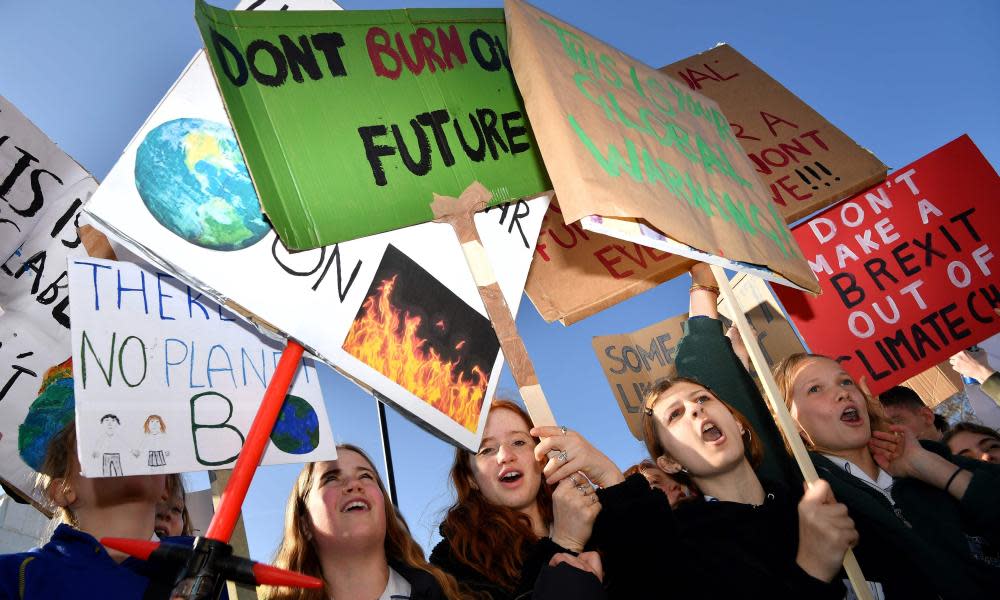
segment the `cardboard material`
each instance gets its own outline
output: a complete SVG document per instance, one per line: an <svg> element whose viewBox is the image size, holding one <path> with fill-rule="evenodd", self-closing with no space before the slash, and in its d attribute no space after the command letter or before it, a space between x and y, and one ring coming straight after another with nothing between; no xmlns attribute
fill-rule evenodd
<svg viewBox="0 0 1000 600"><path fill-rule="evenodd" d="M884 164L758 66L727 44L720 44L711 49L661 68L662 72L685 84L685 88L700 93L716 102L728 119L737 140L748 156L761 182L787 222L795 221L832 203L868 188L884 180L888 169Z"/></svg>
<svg viewBox="0 0 1000 600"><path fill-rule="evenodd" d="M56 238L67 222L72 227L75 215L97 185L93 177L81 166L65 153L9 101L0 95L0 201L0 264L4 263L28 240L41 238L50 231L42 231L44 227L58 225L50 235ZM4 298L0 296L0 305L4 305Z"/></svg>
<svg viewBox="0 0 1000 600"><path fill-rule="evenodd" d="M219 10L198 1L196 15L215 74L255 184L269 218L285 245L292 249L311 249L433 220L429 205L433 194L455 197L476 180L488 188L494 204L537 195L550 187L539 158L506 59L506 34L502 11L489 9L322 12L299 15L288 12L254 13Z"/></svg>
<svg viewBox="0 0 1000 600"><path fill-rule="evenodd" d="M963 391L963 383L959 374L952 369L949 363L946 361L900 383L902 385L908 387L917 393L925 404L932 409L948 399L955 394Z"/></svg>
<svg viewBox="0 0 1000 600"><path fill-rule="evenodd" d="M163 187L165 203L144 199L138 189L149 165L163 165L147 172L175 173L174 181L185 182L186 173L210 170L213 164L232 166L220 174L219 189L252 192L207 60L199 54L135 136L86 209L97 225L144 259L225 305L239 307L239 314L301 343L313 354L441 438L472 450L478 447L487 407L499 380L502 357L461 246L448 224L429 223L305 252L290 253L260 216L258 204L235 206L235 195L228 195L234 209L244 210L232 231L243 234L238 243L215 236L208 209L198 218L171 221L171 202L188 200L220 210L214 189L185 184ZM516 311L548 198L497 206L474 216L486 256L509 308ZM187 162L186 148L214 140L223 154ZM404 375L410 367L434 374L419 383ZM144 145L160 154L139 152Z"/></svg>
<svg viewBox="0 0 1000 600"><path fill-rule="evenodd" d="M782 308L766 283L758 278L739 273L731 281L733 292L743 309L750 326L756 333L757 342L769 367L773 367L784 358L793 354L806 351L791 325L785 317ZM724 299L719 297L719 313L730 321L735 321L732 309ZM759 379L754 372L755 378Z"/></svg>
<svg viewBox="0 0 1000 600"><path fill-rule="evenodd" d="M261 337L253 328L166 273L147 270L135 264L81 257L70 261L73 366L78 452L85 477L107 477L231 468L238 456L282 351L282 344ZM303 358L261 464L277 464L332 460L337 454L314 363Z"/></svg>
<svg viewBox="0 0 1000 600"><path fill-rule="evenodd" d="M550 322L558 320L566 326L574 323L688 271L692 262L687 258L670 254L639 244L584 230L579 223L565 224L555 198L545 216L524 290L544 320Z"/></svg>
<svg viewBox="0 0 1000 600"><path fill-rule="evenodd" d="M505 5L509 34L511 63L566 223L580 222L587 229L739 270L755 269L773 279L818 291L818 285L781 216L771 201L716 103L596 39L519 0L509 0Z"/></svg>
<svg viewBox="0 0 1000 600"><path fill-rule="evenodd" d="M996 200L1000 177L966 134L892 174L886 183L833 206L793 230L821 282L824 293L816 298L783 288L775 291L812 351L839 358L855 379L865 375L875 395L947 359L950 355L1000 332L1000 318L992 311L1000 302L996 254L1000 246L1000 207Z"/></svg>
<svg viewBox="0 0 1000 600"><path fill-rule="evenodd" d="M683 335L683 324L687 319L687 314L682 314L630 333L592 337L592 344L602 370L632 435L637 439L642 440L641 417L644 397L647 390L663 379L676 375L675 360L676 350Z"/></svg>
<svg viewBox="0 0 1000 600"><path fill-rule="evenodd" d="M734 134L753 166L757 176L786 222L791 222L884 180L887 167L781 84L729 45L721 44L712 49L659 69L691 89L716 101L730 123ZM546 322L557 320L568 325L644 291L687 270L689 260L634 243L630 244L583 229L578 222L567 226L551 208L542 229L525 291Z"/></svg>

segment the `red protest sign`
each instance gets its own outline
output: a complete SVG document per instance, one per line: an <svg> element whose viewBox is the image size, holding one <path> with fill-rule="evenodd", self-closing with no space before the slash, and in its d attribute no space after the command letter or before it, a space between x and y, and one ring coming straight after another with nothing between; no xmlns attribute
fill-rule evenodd
<svg viewBox="0 0 1000 600"><path fill-rule="evenodd" d="M966 134L892 174L885 182L827 209L791 230L821 283L823 295L814 297L776 285L776 293L813 352L836 357L855 378L866 376L875 395L946 359L949 355L1000 332L1000 319L994 311L1000 304L1000 262L995 255L1000 246L1000 177Z"/></svg>

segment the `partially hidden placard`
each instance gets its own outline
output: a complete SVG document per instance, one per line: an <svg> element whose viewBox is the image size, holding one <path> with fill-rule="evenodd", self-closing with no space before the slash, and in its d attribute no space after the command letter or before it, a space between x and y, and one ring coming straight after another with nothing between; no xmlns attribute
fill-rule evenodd
<svg viewBox="0 0 1000 600"><path fill-rule="evenodd" d="M264 337L247 324L168 273L147 270L136 264L89 258L75 258L69 264L72 325L73 386L75 401L78 455L85 477L104 477L231 468L238 457L283 349L280 343ZM263 455L262 464L300 463L335 459L336 447L313 360L304 358L299 365Z"/></svg>
<svg viewBox="0 0 1000 600"><path fill-rule="evenodd" d="M639 440L643 439L641 422L644 397L648 390L661 380L676 375L675 359L677 347L683 336L683 326L688 314L682 314L630 333L596 336L592 338L592 346L613 394L632 435Z"/></svg>
<svg viewBox="0 0 1000 600"><path fill-rule="evenodd" d="M781 215L760 181L717 104L665 75L520 0L509 0L505 5L509 33L511 64L566 223L580 222L583 228L665 251L766 277L781 283L818 291L818 285Z"/></svg>
<svg viewBox="0 0 1000 600"><path fill-rule="evenodd" d="M557 320L566 325L572 324L688 271L693 263L690 259L636 243L586 230L578 223L566 224L554 198L543 221L525 288L525 292L544 320L551 322Z"/></svg>
<svg viewBox="0 0 1000 600"><path fill-rule="evenodd" d="M760 180L767 188L768 194L787 222L793 222L832 203L875 185L885 179L887 167L876 157L857 143L775 79L731 46L721 43L714 48L663 67L661 71L717 102L729 121L736 139L747 154Z"/></svg>
<svg viewBox="0 0 1000 600"><path fill-rule="evenodd" d="M875 395L947 359L950 355L1000 332L1000 318L993 311L1000 303L996 251L1000 247L999 210L1000 177L968 136L964 135L890 175L885 183L833 206L793 229L815 273L820 276L823 293L817 297L779 288L776 293L812 351L838 358L855 378L865 376Z"/></svg>
<svg viewBox="0 0 1000 600"><path fill-rule="evenodd" d="M477 180L492 192L492 204L534 196L550 189L508 64L503 11L486 9L250 13L219 10L198 1L196 15L214 72L266 213L285 245L292 249L310 249L430 221L433 194L456 197Z"/></svg>

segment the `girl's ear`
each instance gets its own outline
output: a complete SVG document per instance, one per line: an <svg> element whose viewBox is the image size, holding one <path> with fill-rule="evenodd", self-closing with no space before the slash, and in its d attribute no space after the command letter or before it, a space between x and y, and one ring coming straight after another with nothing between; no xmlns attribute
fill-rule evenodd
<svg viewBox="0 0 1000 600"><path fill-rule="evenodd" d="M75 491L66 478L53 478L47 489L47 494L55 505L64 508L68 508L76 501L77 497Z"/></svg>
<svg viewBox="0 0 1000 600"><path fill-rule="evenodd" d="M665 472L672 475L682 471L683 467L673 459L666 456L661 456L656 459L656 463L659 468Z"/></svg>

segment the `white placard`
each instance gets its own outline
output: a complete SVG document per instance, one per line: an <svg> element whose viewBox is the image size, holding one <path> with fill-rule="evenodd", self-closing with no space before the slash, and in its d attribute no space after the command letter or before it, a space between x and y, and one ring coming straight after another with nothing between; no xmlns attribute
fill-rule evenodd
<svg viewBox="0 0 1000 600"><path fill-rule="evenodd" d="M70 262L73 367L79 455L85 476L100 477L229 468L235 463L282 351L281 345L260 335L246 323L167 273L146 270L136 264L80 257ZM262 460L263 464L299 463L333 459L337 453L313 360L303 358Z"/></svg>
<svg viewBox="0 0 1000 600"><path fill-rule="evenodd" d="M6 310L0 317L0 478L29 498L42 505L49 504L35 488L36 473L21 457L19 451L19 433L31 404L38 396L46 371L68 359L70 355L69 330L65 331L64 339L53 339L46 335L20 313ZM31 447L30 451L37 457L44 457L45 444L58 427L54 424L47 428L29 426L25 431L26 439L22 441Z"/></svg>
<svg viewBox="0 0 1000 600"><path fill-rule="evenodd" d="M76 212L97 185L92 176L82 167L66 154L8 100L0 96L0 263L5 262L29 238L41 238L50 233L52 238L58 236L68 221L71 226ZM4 300L9 292L0 292L0 306L6 306ZM55 223L61 223L55 232L50 229Z"/></svg>

